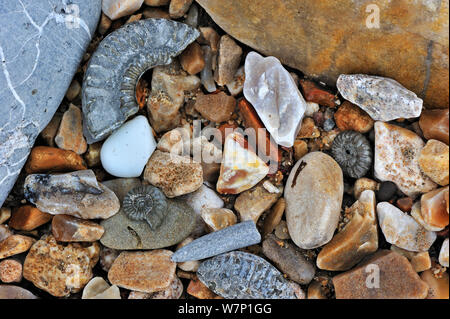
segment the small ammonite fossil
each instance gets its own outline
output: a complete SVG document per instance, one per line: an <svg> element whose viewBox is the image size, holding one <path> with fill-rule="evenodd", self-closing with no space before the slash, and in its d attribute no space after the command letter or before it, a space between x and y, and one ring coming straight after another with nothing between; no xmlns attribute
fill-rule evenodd
<svg viewBox="0 0 450 319"><path fill-rule="evenodd" d="M354 178L361 178L367 173L371 166L373 153L369 142L364 135L355 131L344 131L335 137L331 150L332 156L341 167L344 173L348 176Z"/></svg>
<svg viewBox="0 0 450 319"><path fill-rule="evenodd" d="M146 221L152 230L156 230L163 222L167 212L167 201L165 196L158 188L148 185L140 186L130 190L124 198L122 206L124 213L129 219L137 221Z"/></svg>
<svg viewBox="0 0 450 319"><path fill-rule="evenodd" d="M186 24L165 19L146 19L127 24L105 37L99 45L90 60L84 77L82 92L83 126L84 134L89 144L103 139L123 124L127 118L136 113L139 108L136 98L136 86L142 74L156 66L167 65L200 35L199 31Z"/></svg>

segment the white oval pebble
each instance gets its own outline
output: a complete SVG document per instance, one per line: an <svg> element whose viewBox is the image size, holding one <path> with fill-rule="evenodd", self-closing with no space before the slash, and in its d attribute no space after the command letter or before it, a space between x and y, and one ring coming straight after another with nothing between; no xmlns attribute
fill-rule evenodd
<svg viewBox="0 0 450 319"><path fill-rule="evenodd" d="M101 161L104 169L110 174L119 177L139 177L157 145L152 133L152 130L147 120L144 116L140 115L122 125L119 129L109 136L104 143L101 150Z"/></svg>

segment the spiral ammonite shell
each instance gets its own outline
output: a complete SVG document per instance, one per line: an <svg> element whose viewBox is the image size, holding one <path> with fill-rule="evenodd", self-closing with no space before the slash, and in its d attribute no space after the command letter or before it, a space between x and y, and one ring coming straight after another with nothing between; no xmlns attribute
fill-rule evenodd
<svg viewBox="0 0 450 319"><path fill-rule="evenodd" d="M149 185L137 187L128 192L123 201L122 207L125 214L129 219L137 221L147 221L151 229L154 230L158 228L162 224L167 212L167 201L165 195L157 188Z"/></svg>
<svg viewBox="0 0 450 319"><path fill-rule="evenodd" d="M362 178L368 171L372 164L372 155L373 153L369 142L364 135L355 131L344 131L335 138L331 150L332 156L341 167L344 173L345 174L353 178Z"/></svg>

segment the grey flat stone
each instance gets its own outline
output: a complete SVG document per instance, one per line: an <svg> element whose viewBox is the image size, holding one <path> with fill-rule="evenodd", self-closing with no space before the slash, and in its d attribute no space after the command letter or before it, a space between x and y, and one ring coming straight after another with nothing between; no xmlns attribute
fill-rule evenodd
<svg viewBox="0 0 450 319"><path fill-rule="evenodd" d="M100 241L105 246L109 248L123 250L152 249L157 249L172 246L182 241L193 231L195 223L195 213L184 201L177 199L168 200L167 213L158 228L152 230L146 221L137 221L129 219L121 208L117 214L110 218L102 221L100 225L104 227L105 232ZM119 199L121 203L126 194L135 187L142 185L139 179L133 178L123 178L104 182L103 184L114 192Z"/></svg>
<svg viewBox="0 0 450 319"><path fill-rule="evenodd" d="M97 25L101 10L101 0L7 0L1 2L0 9L0 207L6 198L26 160L37 136L48 124L64 97ZM78 10L79 18L73 19Z"/></svg>
<svg viewBox="0 0 450 319"><path fill-rule="evenodd" d="M88 143L90 144L105 138L124 123L127 118L137 112L139 108L135 96L136 85L141 75L146 71L156 66L170 64L173 58L179 54L200 35L199 31L185 24L165 19L147 19L128 24L109 34L100 44L90 60L83 82L82 95L82 101L84 120L84 133Z"/></svg>
<svg viewBox="0 0 450 319"><path fill-rule="evenodd" d="M201 237L193 241L175 252L171 257L172 261L177 262L182 262L199 260L204 259L231 251L253 245L257 244L261 241L261 237L253 221L246 221L244 222L230 226Z"/></svg>
<svg viewBox="0 0 450 319"><path fill-rule="evenodd" d="M282 273L264 259L255 255L238 251L234 251L214 257L203 262L199 267L197 274L199 280L215 293L227 299L296 299L296 292L290 282L284 278Z"/></svg>

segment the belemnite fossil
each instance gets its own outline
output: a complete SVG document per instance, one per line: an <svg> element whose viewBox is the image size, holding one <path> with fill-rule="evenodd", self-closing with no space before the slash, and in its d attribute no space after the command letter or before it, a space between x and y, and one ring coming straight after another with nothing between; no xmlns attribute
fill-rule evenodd
<svg viewBox="0 0 450 319"><path fill-rule="evenodd" d="M345 131L337 135L333 142L331 150L332 156L341 167L344 173L351 178L361 178L366 174L371 167L372 163L372 148L366 137L361 133L354 131Z"/></svg>
<svg viewBox="0 0 450 319"><path fill-rule="evenodd" d="M122 207L126 216L132 220L139 221L146 221L152 230L157 229L162 223L167 212L167 201L165 196L158 188L148 185L147 185L134 188L128 192L123 201Z"/></svg>
<svg viewBox="0 0 450 319"><path fill-rule="evenodd" d="M91 58L84 76L82 91L83 127L84 134L89 144L102 140L124 123L126 119L137 112L139 108L136 99L136 86L143 73L156 66L170 64L173 58L179 54L200 35L199 31L185 24L165 19L147 19L127 24L105 37Z"/></svg>

